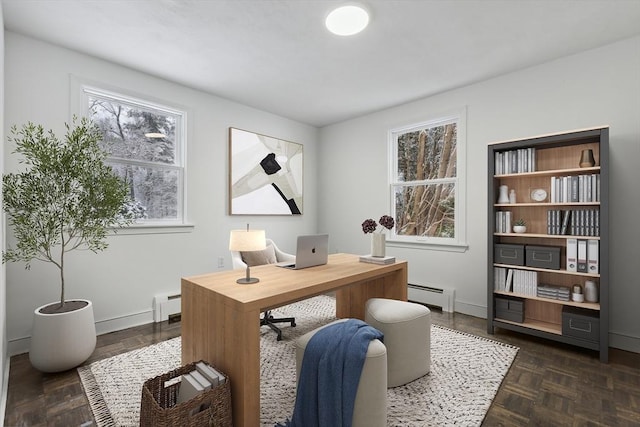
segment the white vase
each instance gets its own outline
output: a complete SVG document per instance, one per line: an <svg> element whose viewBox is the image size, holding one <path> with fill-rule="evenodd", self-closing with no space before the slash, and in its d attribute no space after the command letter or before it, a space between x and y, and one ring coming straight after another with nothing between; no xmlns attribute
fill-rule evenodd
<svg viewBox="0 0 640 427"><path fill-rule="evenodd" d="M372 233L371 240L371 256L376 257L385 257L386 241L386 235L381 233Z"/></svg>
<svg viewBox="0 0 640 427"><path fill-rule="evenodd" d="M508 186L506 185L501 185L499 188L499 193L498 204L508 204L511 202L509 201Z"/></svg>
<svg viewBox="0 0 640 427"><path fill-rule="evenodd" d="M35 368L42 372L60 372L76 367L88 359L94 351L96 344L96 334L92 302L87 300L73 300L87 302L86 306L76 310L63 313L43 314L40 310L52 304L47 304L36 309L34 313L34 319L29 356L30 361Z"/></svg>
<svg viewBox="0 0 640 427"><path fill-rule="evenodd" d="M598 288L595 282L596 281L588 280L585 283L584 292L585 300L588 302L590 302L594 303L598 302Z"/></svg>

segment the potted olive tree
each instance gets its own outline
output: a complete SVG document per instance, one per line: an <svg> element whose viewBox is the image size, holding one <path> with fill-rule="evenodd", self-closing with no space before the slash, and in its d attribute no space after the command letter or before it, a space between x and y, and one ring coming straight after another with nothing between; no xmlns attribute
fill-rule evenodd
<svg viewBox="0 0 640 427"><path fill-rule="evenodd" d="M128 202L128 187L105 162L106 154L99 145L102 135L98 127L85 117L79 121L74 117L72 125L66 124L66 136L62 141L50 130L46 132L43 127L29 122L20 129L14 126L8 139L15 144L15 153L21 156L20 162L26 166L25 171L3 175L3 209L15 239L15 247L8 247L3 253L3 262L25 262L28 270L33 259L48 262L57 268L58 278L54 280L60 284L60 300L35 309L29 356L32 366L44 372L56 372L70 369L84 362L95 349L96 335L92 304L89 300L65 298L65 254L76 249L87 249L97 253L107 247L106 237L112 228L130 224L134 218L124 208Z"/></svg>

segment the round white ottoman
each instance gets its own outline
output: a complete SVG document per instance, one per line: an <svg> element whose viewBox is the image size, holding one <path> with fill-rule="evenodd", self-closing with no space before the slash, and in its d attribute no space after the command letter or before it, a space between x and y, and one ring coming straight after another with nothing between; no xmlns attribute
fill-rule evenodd
<svg viewBox="0 0 640 427"><path fill-rule="evenodd" d="M383 341L387 349L388 379L388 387L400 386L415 380L429 373L430 369L430 333L431 327L430 310L425 306L414 303L390 299L372 298L367 301L365 311L365 322L384 333Z"/></svg>
<svg viewBox="0 0 640 427"><path fill-rule="evenodd" d="M375 339L370 342L366 356L356 394L352 424L353 427L387 427L387 354L385 345L379 340ZM317 331L334 323L346 321L348 319L339 319L305 334L296 340L296 379L299 375L306 346Z"/></svg>

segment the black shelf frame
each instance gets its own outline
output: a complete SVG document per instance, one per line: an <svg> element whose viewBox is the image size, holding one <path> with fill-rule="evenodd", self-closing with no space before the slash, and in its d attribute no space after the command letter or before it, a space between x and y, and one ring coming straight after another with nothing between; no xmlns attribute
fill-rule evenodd
<svg viewBox="0 0 640 427"><path fill-rule="evenodd" d="M609 337L609 290L611 286L609 275L609 137L608 126L569 132L488 144L488 209L487 214L488 228L487 251L488 260L487 271L487 333L494 334L496 328L501 328L581 347L599 352L599 360L604 363L608 363ZM532 147L538 150L586 144L596 142L599 146L600 199L599 206L600 211L599 266L600 305L599 316L600 327L599 342L587 341L526 326L502 321L495 317L494 282L494 245L507 236L496 234L495 223L496 202L500 180L521 176L525 178L538 175L534 173L495 175L495 153L500 152ZM512 235L507 238L525 238L529 240L527 236ZM553 174L561 174L564 170L555 170Z"/></svg>

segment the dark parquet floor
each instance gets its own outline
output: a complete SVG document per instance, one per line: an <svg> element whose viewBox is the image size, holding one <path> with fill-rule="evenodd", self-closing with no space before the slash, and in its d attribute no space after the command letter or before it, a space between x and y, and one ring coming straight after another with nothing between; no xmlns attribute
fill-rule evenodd
<svg viewBox="0 0 640 427"><path fill-rule="evenodd" d="M596 352L581 349L508 331L498 330L494 336L486 334L486 320L460 314L443 313L432 309L432 323L516 345L520 350L484 421L484 426L640 426L640 354L611 349L609 364L600 363ZM95 426L94 421L76 370L55 374L43 374L31 368L27 354L11 357L8 393L4 426ZM163 323L140 326L99 336L96 350L87 363L148 345L180 335L180 323Z"/></svg>

